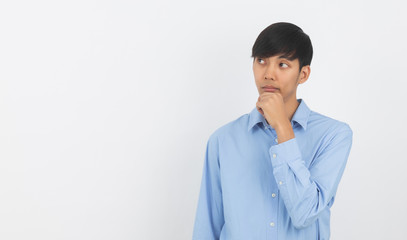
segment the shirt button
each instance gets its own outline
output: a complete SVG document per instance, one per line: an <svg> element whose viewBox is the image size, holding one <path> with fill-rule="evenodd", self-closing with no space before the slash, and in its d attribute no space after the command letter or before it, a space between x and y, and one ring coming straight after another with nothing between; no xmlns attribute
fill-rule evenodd
<svg viewBox="0 0 407 240"><path fill-rule="evenodd" d="M274 221L273 223L272 221L270 224L271 227L274 227L275 225Z"/></svg>
<svg viewBox="0 0 407 240"><path fill-rule="evenodd" d="M276 154L273 154L273 158L276 158Z"/></svg>
<svg viewBox="0 0 407 240"><path fill-rule="evenodd" d="M278 139L276 137L275 142L278 143Z"/></svg>
<svg viewBox="0 0 407 240"><path fill-rule="evenodd" d="M281 181L280 180L279 185L282 185L284 183Z"/></svg>
<svg viewBox="0 0 407 240"><path fill-rule="evenodd" d="M276 195L275 193L272 193L272 196L273 198L277 196Z"/></svg>

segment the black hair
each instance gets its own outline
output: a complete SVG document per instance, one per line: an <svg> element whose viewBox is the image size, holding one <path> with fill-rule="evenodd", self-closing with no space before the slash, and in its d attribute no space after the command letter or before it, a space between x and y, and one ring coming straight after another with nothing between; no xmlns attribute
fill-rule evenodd
<svg viewBox="0 0 407 240"><path fill-rule="evenodd" d="M290 60L299 59L299 70L301 71L302 67L311 64L313 53L312 43L308 35L299 27L291 23L285 22L278 22L270 25L261 32L257 38L252 48L252 58L267 58L277 55L281 55Z"/></svg>

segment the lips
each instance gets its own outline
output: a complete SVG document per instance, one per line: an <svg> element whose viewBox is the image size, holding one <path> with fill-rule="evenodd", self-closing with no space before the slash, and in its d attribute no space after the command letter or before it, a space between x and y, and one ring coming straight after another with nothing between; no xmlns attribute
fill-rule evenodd
<svg viewBox="0 0 407 240"><path fill-rule="evenodd" d="M268 86L261 87L265 90L263 91L269 92L273 92L278 90L279 89L272 86L266 85Z"/></svg>

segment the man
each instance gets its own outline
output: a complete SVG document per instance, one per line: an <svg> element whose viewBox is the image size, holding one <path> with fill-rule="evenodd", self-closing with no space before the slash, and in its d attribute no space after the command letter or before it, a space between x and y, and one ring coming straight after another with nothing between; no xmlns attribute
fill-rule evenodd
<svg viewBox="0 0 407 240"><path fill-rule="evenodd" d="M351 149L353 132L347 123L336 120L310 110L303 99L296 99L297 86L306 82L310 74L310 65L313 53L312 44L307 34L294 24L281 22L270 25L260 33L252 48L254 78L259 95L256 105L251 112L217 129L208 139L200 192L193 234L193 240L259 240L266 239L294 240L330 239L330 210Z"/></svg>

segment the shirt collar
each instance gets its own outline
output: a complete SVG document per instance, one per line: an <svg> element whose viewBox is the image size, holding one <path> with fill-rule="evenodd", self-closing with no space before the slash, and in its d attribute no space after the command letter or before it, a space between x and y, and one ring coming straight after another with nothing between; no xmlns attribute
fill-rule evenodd
<svg viewBox="0 0 407 240"><path fill-rule="evenodd" d="M301 126L306 130L307 126L308 119L311 111L303 99L298 99L296 100L300 103L295 112L292 118L291 123L297 122ZM258 111L256 107L254 107L254 109L250 112L249 117L248 132L252 128L257 124L261 122L262 122L264 126L268 125L264 117Z"/></svg>

